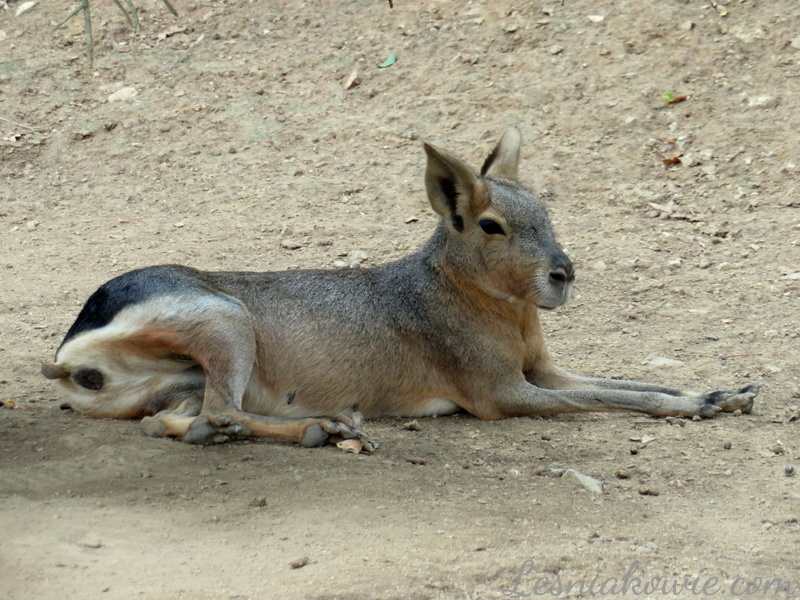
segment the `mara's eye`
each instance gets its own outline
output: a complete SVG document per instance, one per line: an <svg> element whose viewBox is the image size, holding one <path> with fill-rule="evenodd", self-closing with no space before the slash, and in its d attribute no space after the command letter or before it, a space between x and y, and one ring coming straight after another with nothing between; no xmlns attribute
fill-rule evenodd
<svg viewBox="0 0 800 600"><path fill-rule="evenodd" d="M491 235L497 234L498 235L506 235L506 234L501 225L495 221L490 219L482 219L478 224L485 233Z"/></svg>

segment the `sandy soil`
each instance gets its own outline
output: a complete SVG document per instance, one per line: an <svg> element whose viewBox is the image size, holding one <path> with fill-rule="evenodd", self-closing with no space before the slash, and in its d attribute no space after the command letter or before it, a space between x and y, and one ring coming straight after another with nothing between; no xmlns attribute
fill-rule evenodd
<svg viewBox="0 0 800 600"><path fill-rule="evenodd" d="M342 1L272 2L176 0L177 19L154 0L141 0L142 33L132 34L112 2L93 1L97 61L86 67L80 18L54 34L50 24L66 16L66 4L42 2L18 17L16 0L0 13L0 400L0 598L21 599L487 599L532 593L539 578L583 579L615 577L636 576L697 583L677 597L753 591L748 597L791 597L759 586L776 577L800 587L800 479L783 473L798 462L800 291L800 4L793 0L731 2L724 18L700 0L522 2L449 0ZM436 224L423 190L423 138L454 151L477 166L505 126L519 124L527 141L521 171L548 200L560 239L578 268L578 295L570 305L544 317L550 347L561 365L574 371L715 389L760 380L766 383L752 415L700 421L650 419L639 415L586 415L485 423L466 416L420 420L421 431L407 431L399 420L370 421L367 429L383 445L373 457L261 441L205 449L143 436L135 422L96 421L64 409L37 365L51 356L86 297L106 279L137 266L172 261L209 269L285 269L328 266L366 252L366 265L393 259L419 247ZM605 493L595 495L541 467L574 469L604 481ZM650 355L682 361L681 366L652 367ZM623 597L664 597L631 586ZM666 106L663 94L692 97ZM377 68L392 50L397 64ZM344 89L354 68L361 83Z"/></svg>

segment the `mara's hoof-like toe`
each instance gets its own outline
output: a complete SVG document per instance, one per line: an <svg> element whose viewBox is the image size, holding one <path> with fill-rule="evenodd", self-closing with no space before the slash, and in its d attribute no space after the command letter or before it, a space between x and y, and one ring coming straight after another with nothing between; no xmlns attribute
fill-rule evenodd
<svg viewBox="0 0 800 600"><path fill-rule="evenodd" d="M732 412L739 410L744 414L748 414L751 412L755 399L764 383L759 382L755 382L737 391L715 391L704 395L702 399L704 403L698 408L698 413L701 417L708 418L712 417L720 412Z"/></svg>
<svg viewBox="0 0 800 600"><path fill-rule="evenodd" d="M300 442L303 447L317 447L325 444L330 436L320 425L316 424L308 426Z"/></svg>
<svg viewBox="0 0 800 600"><path fill-rule="evenodd" d="M167 432L166 427L160 419L156 417L144 417L140 423L142 431L147 435L151 437L165 437Z"/></svg>
<svg viewBox="0 0 800 600"><path fill-rule="evenodd" d="M184 442L197 445L208 445L215 443L214 438L219 435L217 431L212 425L210 420L205 417L197 417L189 427L183 438Z"/></svg>

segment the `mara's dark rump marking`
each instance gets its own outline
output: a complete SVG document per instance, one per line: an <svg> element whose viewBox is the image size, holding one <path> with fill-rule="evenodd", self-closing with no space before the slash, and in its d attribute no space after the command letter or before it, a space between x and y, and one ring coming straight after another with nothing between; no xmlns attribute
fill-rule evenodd
<svg viewBox="0 0 800 600"><path fill-rule="evenodd" d="M128 307L145 301L157 295L164 295L177 290L200 287L194 275L196 270L178 265L166 265L157 267L148 267L123 274L107 282L94 292L86 302L61 344L61 347L72 338L83 332L101 328L109 324L119 312Z"/></svg>
<svg viewBox="0 0 800 600"><path fill-rule="evenodd" d="M104 382L104 376L99 370L88 368L90 369L81 369L72 373L72 378L76 384L84 388L95 391L102 389Z"/></svg>

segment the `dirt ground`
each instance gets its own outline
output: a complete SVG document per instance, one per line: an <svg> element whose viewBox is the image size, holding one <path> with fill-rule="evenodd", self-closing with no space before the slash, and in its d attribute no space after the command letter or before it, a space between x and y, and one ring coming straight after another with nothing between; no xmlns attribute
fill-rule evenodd
<svg viewBox="0 0 800 600"><path fill-rule="evenodd" d="M52 34L52 23L66 17L70 4L42 2L17 17L21 2L14 0L0 14L0 401L0 598L50 599L486 599L558 593L540 578L587 581L565 596L665 597L663 591L613 588L607 577L690 582L679 598L726 594L770 598L800 597L800 477L784 474L790 464L800 468L800 212L800 5L794 0L733 0L722 17L702 0L517 1L393 0L279 2L176 0L177 19L156 0L140 1L142 33L132 33L112 2L93 0L96 63L86 67L81 17ZM551 350L561 366L584 373L714 389L766 382L752 414L697 421L614 414L485 422L466 416L419 420L421 431L405 430L401 419L369 422L366 428L382 445L372 457L263 441L204 448L144 436L135 422L93 420L61 407L52 384L39 375L90 292L110 277L146 264L176 262L213 270L274 270L390 261L420 247L437 222L424 197L422 140L430 140L478 166L502 130L518 123L525 138L522 174L547 200L561 242L578 268L577 296L567 307L543 316ZM557 474L568 467L603 481L606 490L597 496ZM793 584L795 594L763 589L774 577ZM681 361L660 367L651 356ZM393 50L397 63L377 68ZM354 69L360 82L345 89Z"/></svg>

